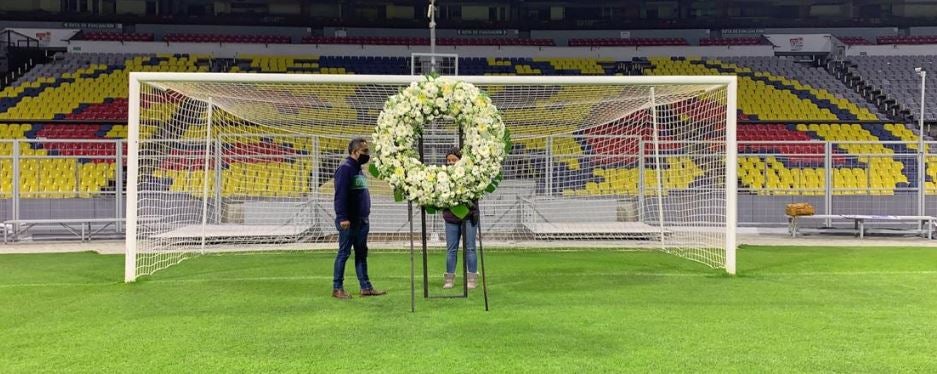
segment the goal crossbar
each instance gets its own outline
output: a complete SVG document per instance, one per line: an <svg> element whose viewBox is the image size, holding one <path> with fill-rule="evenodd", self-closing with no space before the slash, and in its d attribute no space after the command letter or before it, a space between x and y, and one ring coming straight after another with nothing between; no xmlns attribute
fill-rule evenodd
<svg viewBox="0 0 937 374"><path fill-rule="evenodd" d="M162 81L191 82L247 82L270 83L299 83L398 84L402 84L417 81L421 76L397 75L318 74L263 74L241 73L211 73L141 72L130 72L129 77L130 81L154 83ZM660 85L673 84L696 85L713 85L726 87L737 84L736 76L721 75L703 76L550 76L548 80L541 76L458 76L458 80L476 84L537 85L575 85L579 84L598 85Z"/></svg>

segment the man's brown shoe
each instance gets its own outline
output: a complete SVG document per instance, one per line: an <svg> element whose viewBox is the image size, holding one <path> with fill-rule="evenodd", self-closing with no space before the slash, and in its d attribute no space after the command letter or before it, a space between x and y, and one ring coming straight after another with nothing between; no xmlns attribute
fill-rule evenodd
<svg viewBox="0 0 937 374"><path fill-rule="evenodd" d="M333 289L332 293L332 297L339 299L351 299L351 295L347 293L346 293L344 289Z"/></svg>
<svg viewBox="0 0 937 374"><path fill-rule="evenodd" d="M387 291L379 291L372 288L368 289L362 289L359 294L363 297L372 296L378 296L385 295Z"/></svg>

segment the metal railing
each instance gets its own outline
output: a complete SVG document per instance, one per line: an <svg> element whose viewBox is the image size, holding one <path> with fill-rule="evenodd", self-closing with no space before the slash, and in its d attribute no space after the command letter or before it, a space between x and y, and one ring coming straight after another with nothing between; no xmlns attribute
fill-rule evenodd
<svg viewBox="0 0 937 374"><path fill-rule="evenodd" d="M937 154L928 151L937 147L937 142L928 142L922 152L916 149L916 143L895 141L878 142L814 141L785 143L745 141L739 143L740 149L750 146L760 147L761 151L740 151L738 197L739 225L780 225L786 222L783 212L783 203L805 201L816 204L818 213L847 214L936 215L937 209ZM125 140L34 139L0 140L0 221L21 219L124 218L124 180L126 157L122 154ZM557 153L555 144L567 137L584 142L590 136L570 135L543 136L543 153L513 155L519 178L542 178L545 185L536 193L560 197L567 178L597 177L581 170L577 176L556 175L557 163L577 158L586 165L605 158L602 168L637 169L637 193L617 191L611 195L633 198L641 211L650 181L644 181L645 170L654 170L658 161L665 169L670 158L683 157L710 162L724 156L716 142L667 142L684 145L694 143L701 146L691 152L659 154L656 162L652 145L633 136L592 136L609 140L630 140L635 142L638 153L614 155L577 152ZM691 185L689 189L669 193L715 192L724 187L712 181L706 185ZM784 148L809 145L821 151L806 153ZM55 154L38 155L36 149L59 149ZM313 180L320 181L320 166L312 169ZM66 151L67 145L81 145L81 152ZM340 156L322 150L318 154L339 160ZM849 153L847 149L863 149L867 152ZM221 199L219 189L214 189L215 199ZM319 144L315 136L309 136L310 142ZM62 176L65 171L74 173L74 177ZM213 163L220 163L219 158L214 156ZM281 157L259 155L250 157Z"/></svg>

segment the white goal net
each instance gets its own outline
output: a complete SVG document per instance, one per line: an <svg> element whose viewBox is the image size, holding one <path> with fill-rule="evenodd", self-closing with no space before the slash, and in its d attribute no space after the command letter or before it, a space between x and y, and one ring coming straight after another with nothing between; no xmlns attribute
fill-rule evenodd
<svg viewBox="0 0 937 374"><path fill-rule="evenodd" d="M458 78L475 84L491 96L513 135L514 148L506 160L500 188L481 202L481 227L487 248L643 248L660 250L734 273L735 223L735 78L723 76L695 77L496 77L466 76ZM335 238L332 177L353 137L368 137L387 98L419 77L399 76L132 73L130 92L126 281L154 273L195 255L211 252L332 248ZM372 203L370 246L401 249L410 239L407 204L396 202L387 184L373 178L369 181ZM442 163L445 150L457 144L456 126L444 120L426 126L424 144L426 163ZM445 229L440 216L431 214L426 225L432 237Z"/></svg>
<svg viewBox="0 0 937 374"><path fill-rule="evenodd" d="M459 69L458 64L459 60L457 54L433 53L411 53L411 75L421 75L434 74L452 76L459 75Z"/></svg>

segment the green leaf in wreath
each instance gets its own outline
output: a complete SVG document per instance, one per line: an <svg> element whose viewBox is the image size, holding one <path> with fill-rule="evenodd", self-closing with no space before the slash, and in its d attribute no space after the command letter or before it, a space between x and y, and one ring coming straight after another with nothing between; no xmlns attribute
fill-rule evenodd
<svg viewBox="0 0 937 374"><path fill-rule="evenodd" d="M394 192L394 198L395 202L400 202L404 200L404 196L402 191L398 189L395 189Z"/></svg>
<svg viewBox="0 0 937 374"><path fill-rule="evenodd" d="M497 188L497 183L493 182L484 190L488 193L491 193L495 191Z"/></svg>
<svg viewBox="0 0 937 374"><path fill-rule="evenodd" d="M375 177L379 177L379 172L375 164L374 163L370 163L368 169L371 175Z"/></svg>
<svg viewBox="0 0 937 374"><path fill-rule="evenodd" d="M460 219L464 219L469 213L470 211L468 207L463 203L450 208L449 210L457 217Z"/></svg>
<svg viewBox="0 0 937 374"><path fill-rule="evenodd" d="M434 214L437 212L438 208L433 206L424 206L426 213L430 214Z"/></svg>
<svg viewBox="0 0 937 374"><path fill-rule="evenodd" d="M512 140L511 142L510 131L507 129L505 129L505 133L503 139L505 147L505 153L510 153L512 149L513 145Z"/></svg>

